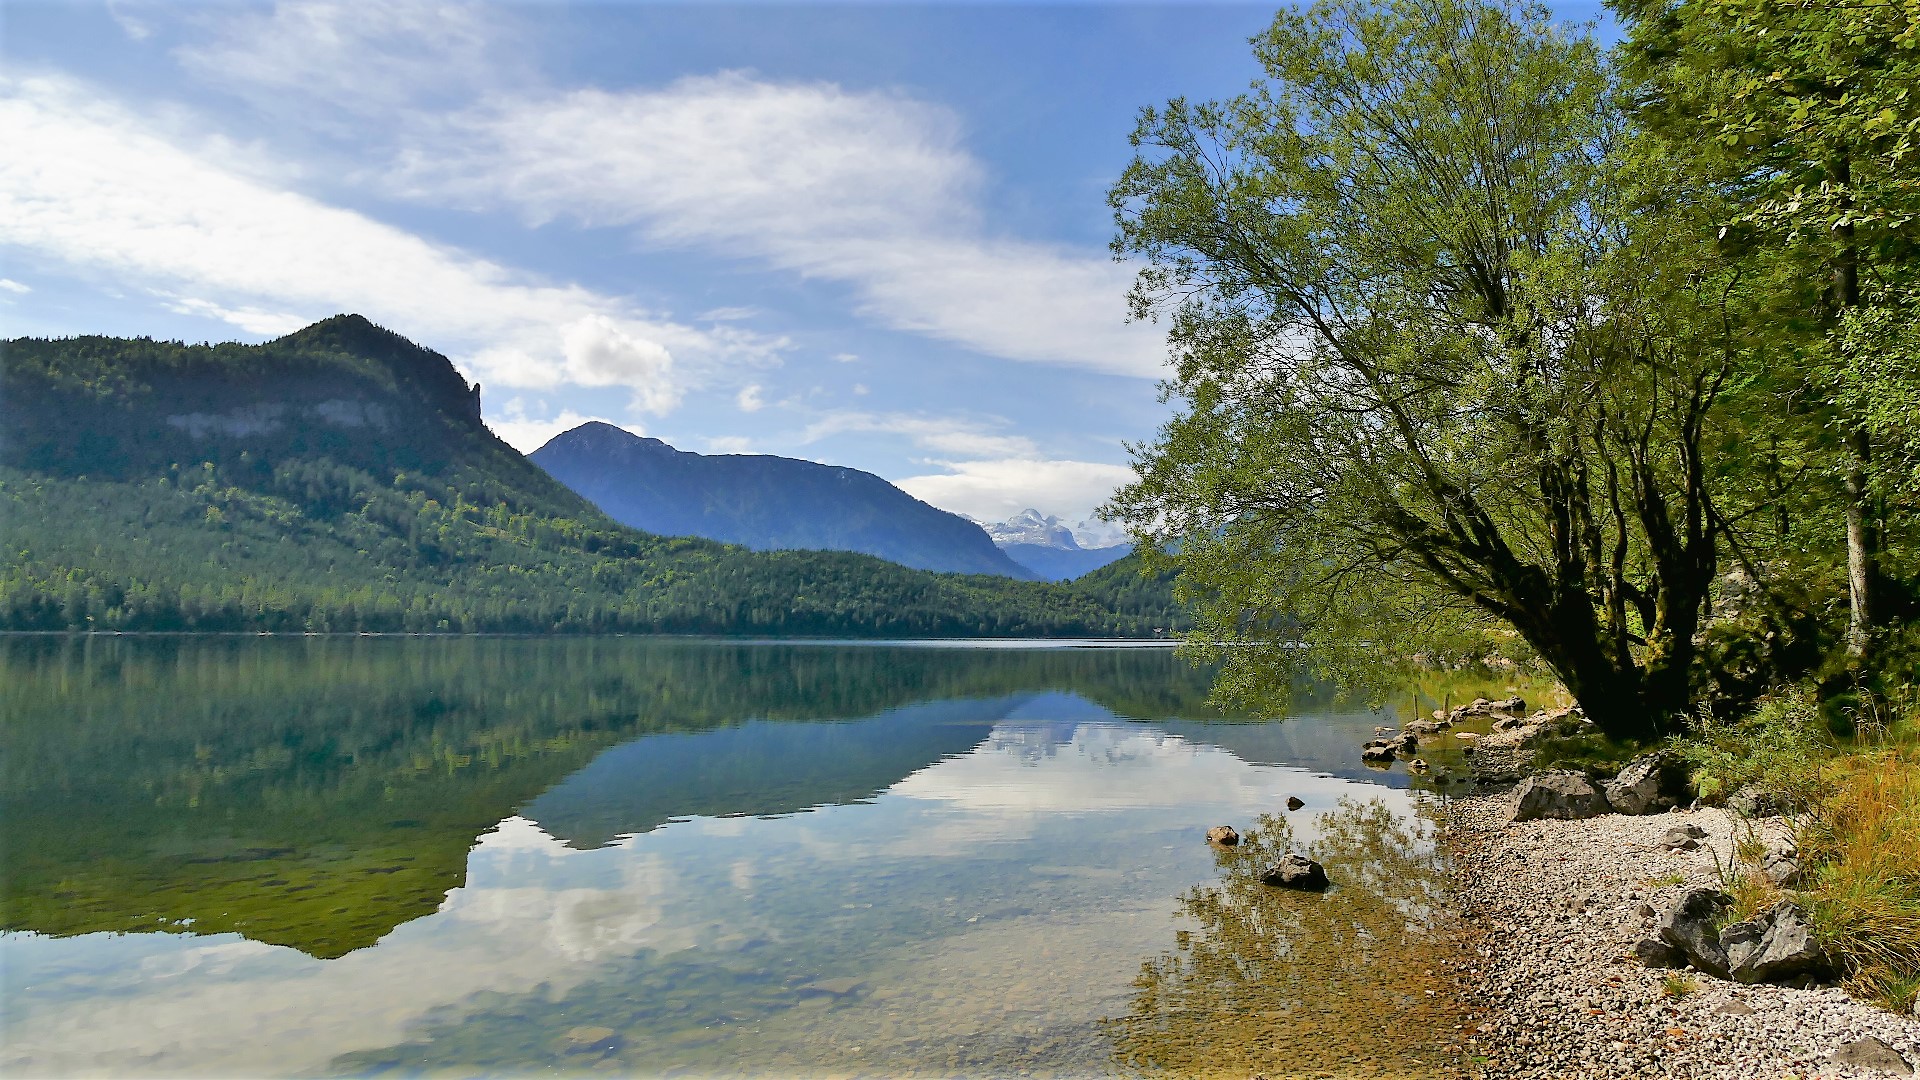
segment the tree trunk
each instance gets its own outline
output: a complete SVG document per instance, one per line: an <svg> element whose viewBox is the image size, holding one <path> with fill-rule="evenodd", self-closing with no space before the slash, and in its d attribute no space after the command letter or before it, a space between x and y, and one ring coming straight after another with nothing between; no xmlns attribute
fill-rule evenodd
<svg viewBox="0 0 1920 1080"><path fill-rule="evenodd" d="M1874 588L1877 569L1877 536L1869 513L1871 495L1866 474L1870 446L1864 433L1855 430L1847 440L1851 459L1845 483L1847 498L1845 512L1850 615L1846 644L1847 658L1856 666L1864 665L1869 658L1876 611Z"/></svg>

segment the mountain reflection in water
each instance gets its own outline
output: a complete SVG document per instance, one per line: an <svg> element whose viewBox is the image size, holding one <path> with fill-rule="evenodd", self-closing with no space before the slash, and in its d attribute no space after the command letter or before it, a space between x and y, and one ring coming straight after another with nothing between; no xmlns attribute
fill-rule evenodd
<svg viewBox="0 0 1920 1080"><path fill-rule="evenodd" d="M1356 746L1380 714L1322 714L1275 724L1229 723L1202 704L1209 680L1163 650L909 648L647 640L12 640L0 641L4 926L0 947L0 1070L11 1074L521 1072L558 1068L641 1073L1081 1073L1140 1067L1189 1071L1167 1019L1136 1002L1142 969L1195 993L1167 946L1174 937L1231 943L1193 899L1209 888L1236 897L1236 862L1219 865L1197 837L1207 824L1250 821L1296 794L1310 805L1279 828L1393 872L1367 885L1391 908L1410 879L1392 844L1339 848L1354 827L1340 810L1323 830L1314 814L1357 796L1378 807L1376 825L1411 822L1423 798L1359 766ZM1333 947L1342 927L1384 929L1335 890L1326 931L1289 930L1303 954ZM1398 958L1362 949L1360 968L1403 975Z"/></svg>

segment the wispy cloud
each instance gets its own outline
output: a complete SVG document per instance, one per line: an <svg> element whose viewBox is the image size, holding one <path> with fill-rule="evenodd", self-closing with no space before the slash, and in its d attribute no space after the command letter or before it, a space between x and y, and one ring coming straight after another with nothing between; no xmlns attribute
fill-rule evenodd
<svg viewBox="0 0 1920 1080"><path fill-rule="evenodd" d="M273 112L300 110L315 103L366 116L399 108L462 103L483 92L530 76L518 58L501 9L435 0L384 0L377 4L335 2L331 0L284 0L265 10L219 9L191 12L186 16L196 27L195 41L174 50L182 65L211 84L224 87Z"/></svg>
<svg viewBox="0 0 1920 1080"><path fill-rule="evenodd" d="M641 435L642 430L632 423L621 424L598 415L584 415L569 409L544 417L528 417L524 401L514 399L488 417L486 423L501 439L523 453L529 453L537 449L558 434L591 421L613 423Z"/></svg>
<svg viewBox="0 0 1920 1080"><path fill-rule="evenodd" d="M909 477L893 481L897 486L925 502L984 521L1002 521L1031 506L1073 520L1086 516L1118 488L1135 477L1128 467L1093 462L1023 458L944 463L945 472Z"/></svg>
<svg viewBox="0 0 1920 1080"><path fill-rule="evenodd" d="M811 444L836 435L851 433L888 434L906 437L915 446L926 451L963 456L1030 455L1037 453L1034 442L1025 436L1006 434L995 429L1004 426L1004 421L912 413L836 410L821 414L808 424L801 436L802 444Z"/></svg>
<svg viewBox="0 0 1920 1080"><path fill-rule="evenodd" d="M665 412L706 369L735 362L766 363L787 344L733 325L692 327L576 284L551 282L315 199L228 166L175 135L162 136L148 119L72 80L43 78L0 79L0 143L13 149L0 157L0 244L20 254L148 294L169 308L219 319L254 335L269 335L340 311L356 311L428 341L491 385L625 387L642 410Z"/></svg>
<svg viewBox="0 0 1920 1080"><path fill-rule="evenodd" d="M32 291L29 286L10 279L0 278L0 290L19 295L24 295Z"/></svg>
<svg viewBox="0 0 1920 1080"><path fill-rule="evenodd" d="M893 93L851 91L830 83L771 82L736 72L683 79L655 90L613 92L594 88L492 101L419 130L392 177L396 192L485 209L514 208L535 224L564 218L588 227L632 227L653 244L702 248L853 286L860 312L888 326L949 340L986 354L1137 376L1158 375L1164 351L1152 327L1126 324L1124 298L1132 273L1099 251L1041 244L997 235L987 226L980 193L986 172L963 145L961 121L948 110Z"/></svg>

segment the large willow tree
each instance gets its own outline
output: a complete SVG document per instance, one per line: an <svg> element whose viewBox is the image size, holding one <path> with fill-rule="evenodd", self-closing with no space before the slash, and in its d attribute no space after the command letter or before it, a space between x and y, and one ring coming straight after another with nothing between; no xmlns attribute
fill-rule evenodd
<svg viewBox="0 0 1920 1080"><path fill-rule="evenodd" d="M1182 407L1151 445L1135 448L1138 477L1111 505L1143 543L1172 550L1199 621L1195 647L1229 662L1222 689L1244 697L1276 691L1305 668L1348 667L1418 650L1475 622L1524 638L1610 734L1654 735L1694 703L1696 638L1729 530L1713 465L1722 439L1717 408L1741 360L1727 306L1739 283L1713 266L1707 209L1690 205L1662 162L1627 153L1602 58L1587 37L1555 26L1539 6L1466 0L1328 1L1281 15L1253 44L1267 77L1235 101L1144 110L1134 140L1138 155L1110 194L1119 226L1115 252L1146 259L1133 296L1136 317L1166 318L1176 371L1166 390Z"/></svg>

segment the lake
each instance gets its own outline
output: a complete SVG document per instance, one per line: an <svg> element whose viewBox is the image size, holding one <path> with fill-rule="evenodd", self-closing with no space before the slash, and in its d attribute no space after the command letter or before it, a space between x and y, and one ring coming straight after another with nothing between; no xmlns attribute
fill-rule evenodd
<svg viewBox="0 0 1920 1080"><path fill-rule="evenodd" d="M1285 720L1223 715L1204 704L1211 678L1163 649L1072 643L792 643L645 638L0 638L0 769L4 769L4 930L0 938L0 1071L10 1075L516 1075L552 1071L618 1075L1447 1075L1461 1012L1447 991L1448 927L1436 916L1444 872L1431 835L1445 800L1432 779L1363 766L1358 747L1375 726L1439 704L1415 695L1382 711L1302 700ZM1258 883L1263 858L1311 850L1337 883L1326 895L1287 893ZM1218 823L1254 834L1238 849L1209 848L1201 834Z"/></svg>

